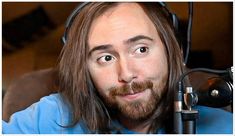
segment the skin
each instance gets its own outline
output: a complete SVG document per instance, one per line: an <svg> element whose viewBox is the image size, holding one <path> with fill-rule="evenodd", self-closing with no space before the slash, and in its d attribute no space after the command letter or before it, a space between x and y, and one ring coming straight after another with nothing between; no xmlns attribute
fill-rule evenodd
<svg viewBox="0 0 235 136"><path fill-rule="evenodd" d="M130 89L130 94L122 96L116 96L113 100L109 96L109 89L113 87L120 87L127 84L130 85L134 82L142 82L148 80L153 81L153 92L154 92L160 95L164 90L168 75L168 71L167 60L165 52L165 48L153 24L140 6L136 3L123 3L118 5L118 6L107 11L96 19L93 21L88 37L89 55L88 62L88 66L91 77L99 93L112 104L122 106L136 102L140 102L144 106L148 105L149 99L152 99L152 95L151 89L146 89L139 93L135 93ZM130 107L132 112L130 114L120 111L118 118L123 125L129 129L139 132L147 132L150 123L146 123L144 119L138 119L134 107ZM151 116L150 112L147 116Z"/></svg>

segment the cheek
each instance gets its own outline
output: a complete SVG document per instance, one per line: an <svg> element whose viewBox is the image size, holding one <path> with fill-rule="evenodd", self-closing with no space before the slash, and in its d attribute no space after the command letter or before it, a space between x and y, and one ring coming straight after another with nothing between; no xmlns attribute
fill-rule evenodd
<svg viewBox="0 0 235 136"><path fill-rule="evenodd" d="M113 84L115 80L115 78L114 71L113 71L110 69L101 69L94 67L93 67L89 68L89 70L90 74L95 86L99 93L103 95L106 94L107 96L108 92L107 90L113 85Z"/></svg>
<svg viewBox="0 0 235 136"><path fill-rule="evenodd" d="M145 77L151 78L155 78L160 76L161 75L166 75L168 70L167 61L164 55L159 55L153 54L155 55L150 55L152 56L148 58L143 61L139 62L136 63L137 66L138 64L139 70L140 72L141 70L141 74L145 75Z"/></svg>

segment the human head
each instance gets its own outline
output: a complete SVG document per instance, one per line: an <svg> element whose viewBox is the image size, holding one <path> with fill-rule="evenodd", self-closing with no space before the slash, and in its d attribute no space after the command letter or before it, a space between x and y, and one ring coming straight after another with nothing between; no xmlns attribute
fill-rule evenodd
<svg viewBox="0 0 235 136"><path fill-rule="evenodd" d="M92 72L91 66L88 65L89 51L89 36L91 36L92 25L93 25L95 20L100 18L103 15L119 6L121 4L115 3L91 3L83 8L79 14L75 19L69 31L68 35L68 39L66 44L63 50L59 67L61 80L60 87L62 93L67 99L71 104L74 115L75 124L80 118L85 121L90 129L101 129L105 127L103 124L107 123L108 116L104 106L99 96L100 92L98 94L96 89L100 90L103 87L97 83L98 78L94 76L94 72ZM151 119L155 120L159 120L163 119L163 114L167 113L171 109L173 96L173 92L175 88L177 80L183 69L182 61L182 57L176 38L175 38L173 29L167 18L168 16L161 8L158 4L154 3L139 3L139 4L149 20L151 20L153 26L155 27L155 31L159 36L163 45L164 56L166 61L167 70L164 71L167 73L167 79L164 88L165 90L160 100L159 101L157 109L155 110ZM94 87L93 81L96 85Z"/></svg>

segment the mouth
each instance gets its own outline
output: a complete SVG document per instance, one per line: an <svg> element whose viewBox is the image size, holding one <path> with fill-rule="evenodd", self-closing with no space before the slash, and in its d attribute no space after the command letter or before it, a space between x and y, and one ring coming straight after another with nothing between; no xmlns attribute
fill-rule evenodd
<svg viewBox="0 0 235 136"><path fill-rule="evenodd" d="M144 95L146 91L146 90L143 91L131 94L120 95L118 96L127 101L130 101L138 99L144 96Z"/></svg>

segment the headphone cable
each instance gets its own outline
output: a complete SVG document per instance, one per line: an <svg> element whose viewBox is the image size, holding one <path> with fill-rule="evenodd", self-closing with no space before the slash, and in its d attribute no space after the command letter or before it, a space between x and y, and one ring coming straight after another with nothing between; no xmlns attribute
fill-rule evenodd
<svg viewBox="0 0 235 136"><path fill-rule="evenodd" d="M189 13L188 11L189 15L188 23L187 34L187 46L184 60L184 64L186 65L188 60L189 52L191 48L191 44L192 34L192 28L193 14L193 2L189 2Z"/></svg>

